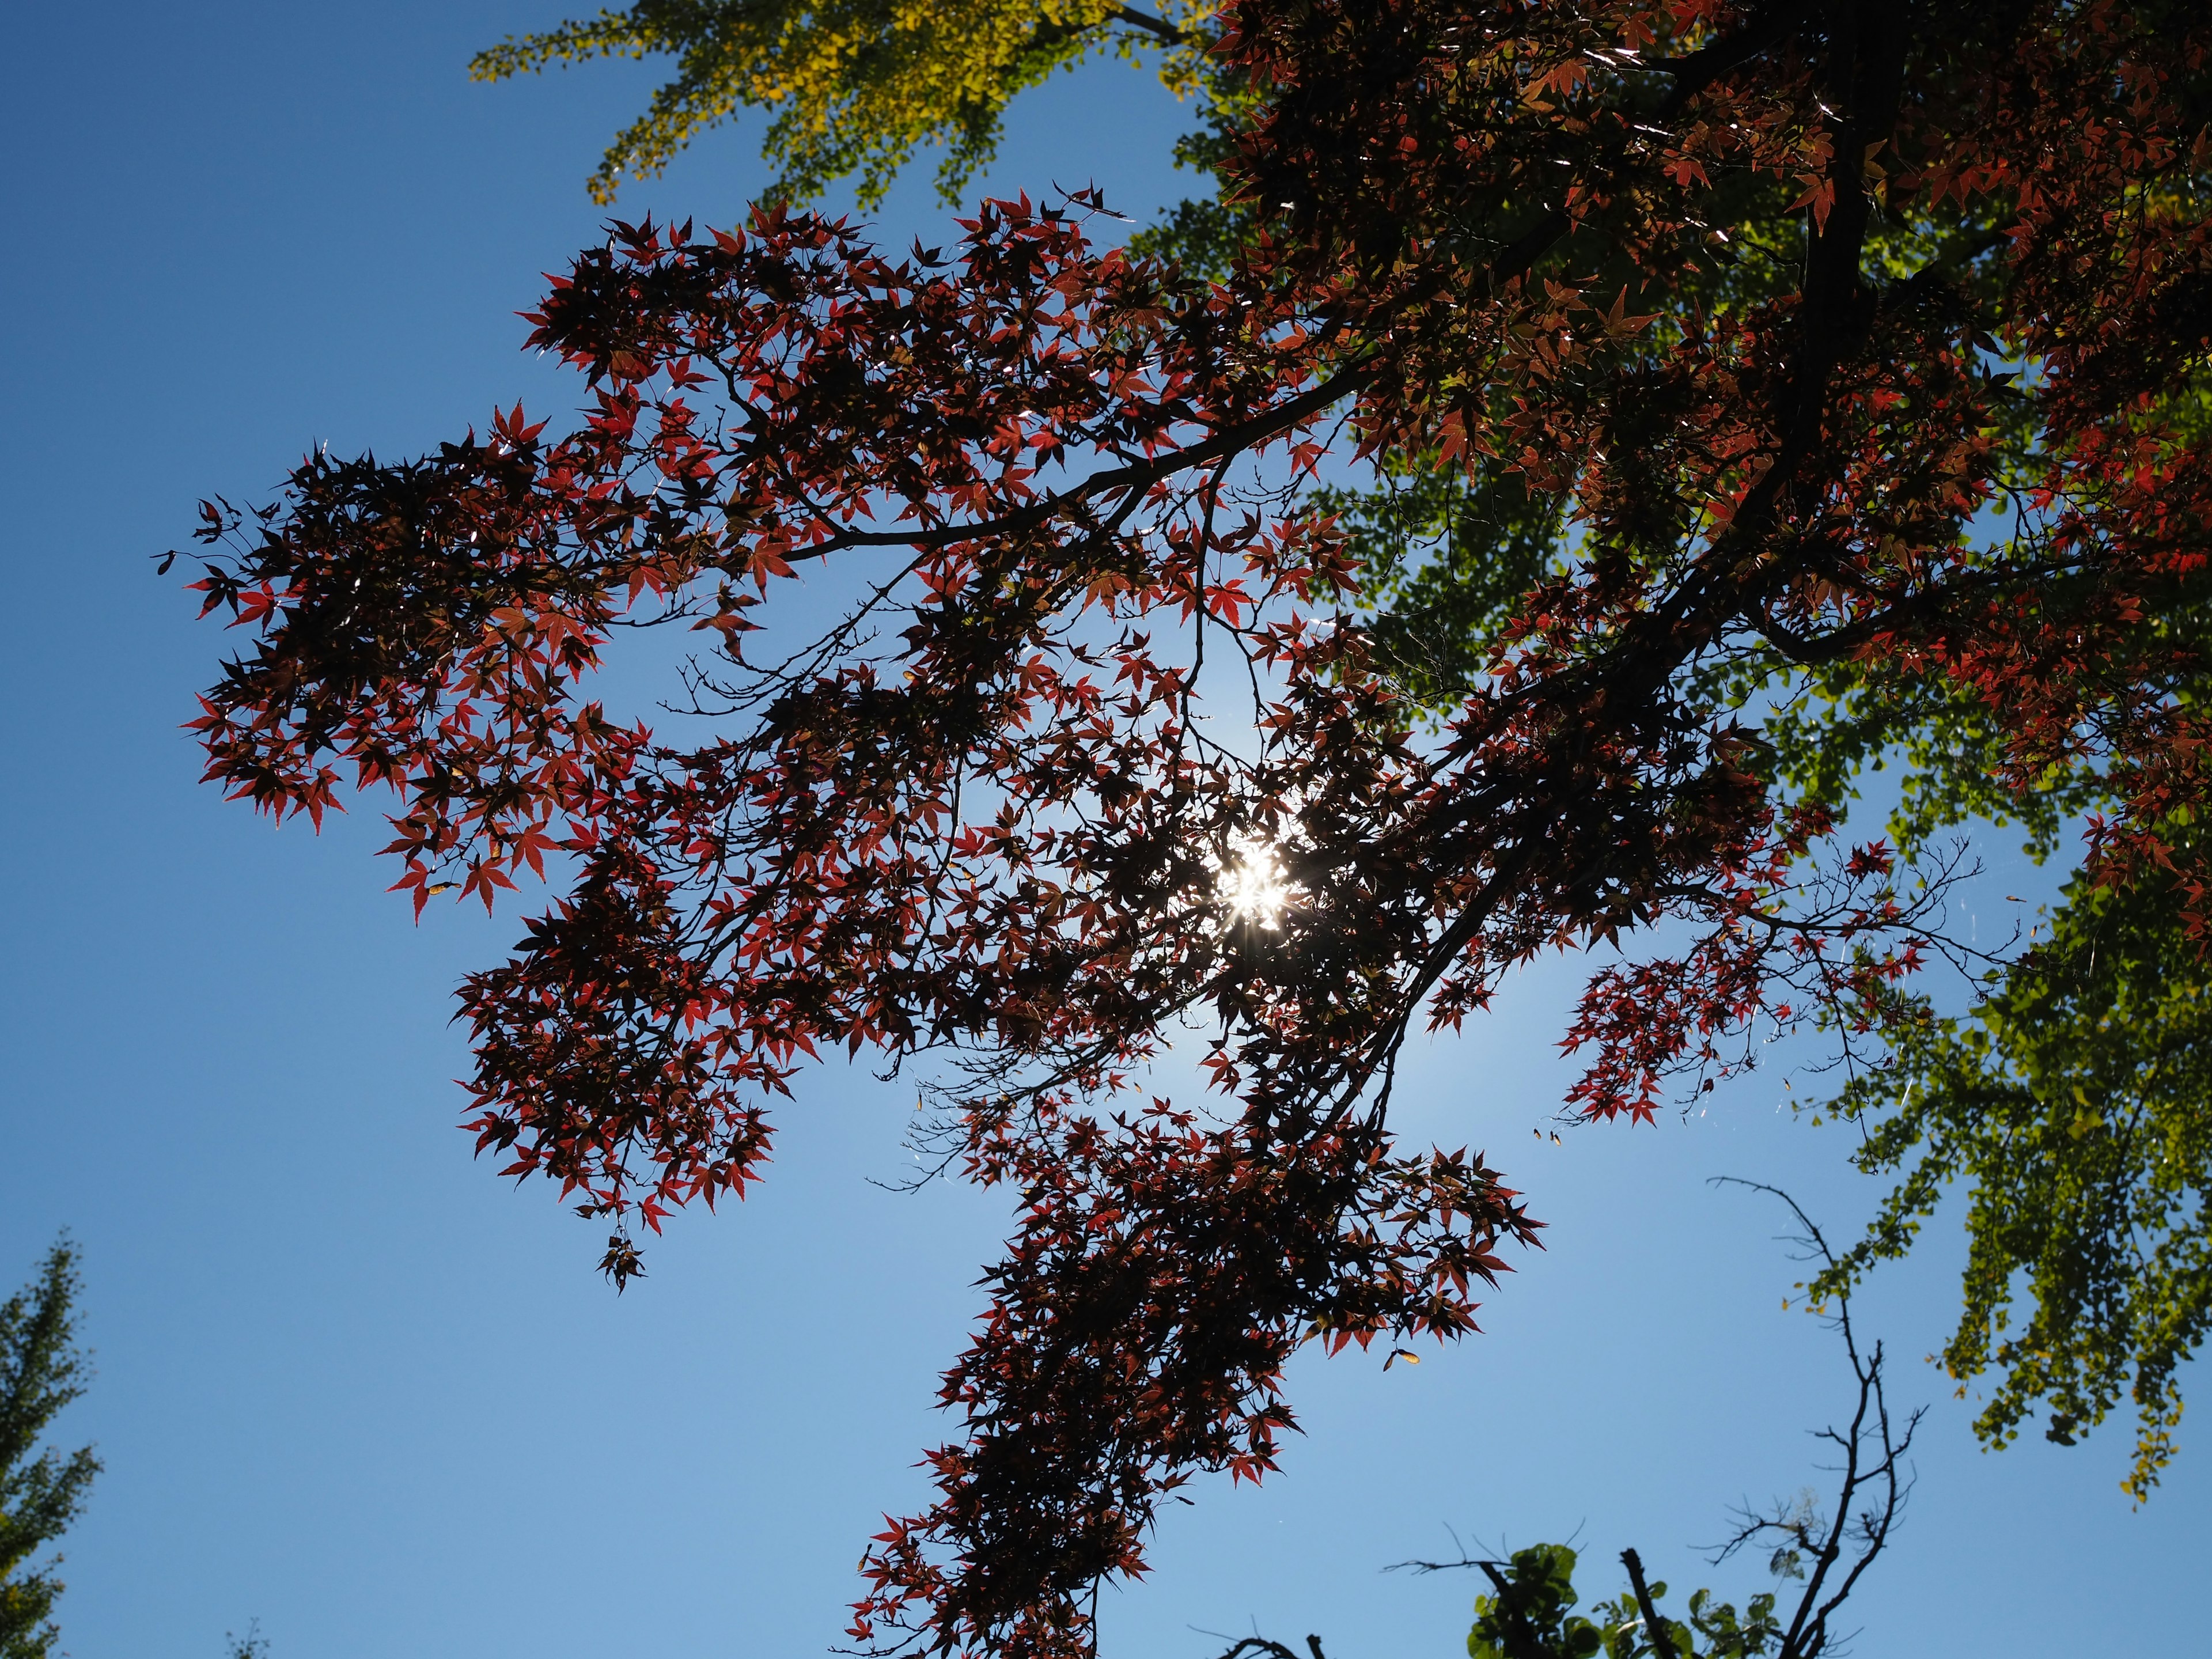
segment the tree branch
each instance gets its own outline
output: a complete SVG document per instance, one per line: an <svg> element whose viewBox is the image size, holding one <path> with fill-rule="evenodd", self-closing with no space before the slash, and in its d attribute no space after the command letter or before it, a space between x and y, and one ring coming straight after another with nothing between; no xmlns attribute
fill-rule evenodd
<svg viewBox="0 0 2212 1659"><path fill-rule="evenodd" d="M1218 1659L1242 1659L1246 1654L1261 1654L1271 1659L1301 1659L1301 1656L1284 1644L1257 1635L1242 1638L1220 1656ZM1310 1633L1305 1638L1310 1659L1326 1659L1319 1636Z"/></svg>
<svg viewBox="0 0 2212 1659"><path fill-rule="evenodd" d="M1151 33L1166 44L1175 46L1193 46L1200 44L1201 38L1182 29L1161 18L1127 6L1120 6L1110 15L1110 19Z"/></svg>
<svg viewBox="0 0 2212 1659"><path fill-rule="evenodd" d="M1673 76L1675 84L1662 109L1663 118L1679 113L1691 98L1718 78L1754 59L1790 37L1807 11L1806 0L1790 0L1766 9L1740 28L1681 58L1657 60L1646 67Z"/></svg>
<svg viewBox="0 0 2212 1659"><path fill-rule="evenodd" d="M1624 1550L1620 1558L1629 1576L1638 1606L1644 1622L1647 1636L1658 1659L1677 1659L1671 1633L1656 1608L1648 1588L1640 1558L1633 1547Z"/></svg>
<svg viewBox="0 0 2212 1659"><path fill-rule="evenodd" d="M1816 1516L1744 1512L1745 1524L1712 1559L1723 1560L1764 1532L1777 1532L1814 1555L1812 1571L1783 1640L1778 1659L1816 1659L1829 1645L1829 1620L1886 1545L1910 1495L1912 1480L1901 1468L1925 1407L1914 1410L1899 1433L1887 1409L1883 1377L1885 1354L1880 1341L1863 1358L1850 1322L1848 1294L1839 1294L1832 1326L1841 1335L1858 1388L1849 1430L1826 1429L1822 1435L1843 1449L1845 1459L1834 1517L1823 1528ZM1800 1260L1819 1259L1832 1267L1835 1259L1819 1228L1786 1191L1766 1183L1721 1176L1711 1184L1736 1184L1774 1195L1788 1205L1804 1231L1791 1239L1806 1251ZM1822 1594L1854 1537L1859 1548L1831 1594ZM1853 1522L1852 1508L1870 1488L1878 1497ZM1816 1547L1813 1537L1816 1528L1824 1532Z"/></svg>

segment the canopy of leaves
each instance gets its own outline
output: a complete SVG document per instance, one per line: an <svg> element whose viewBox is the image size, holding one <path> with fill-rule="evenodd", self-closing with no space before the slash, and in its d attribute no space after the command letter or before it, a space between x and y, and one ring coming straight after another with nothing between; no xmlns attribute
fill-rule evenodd
<svg viewBox="0 0 2212 1659"><path fill-rule="evenodd" d="M1981 786L2014 802L2087 765L2107 805L2088 848L2090 878L2118 892L2200 875L2176 823L2212 765L2191 637L2166 624L2204 593L2212 463L2169 404L2212 332L2212 234L2191 210L2209 160L2189 121L2204 73L2207 23L2192 8L2046 3L1734 7L1719 0L1246 0L1222 14L1224 71L1255 96L1228 164L1245 218L1217 278L1089 240L1095 198L987 204L953 252L886 258L848 226L770 207L732 231L625 225L579 258L532 320L588 388L581 422L557 434L515 410L416 461L309 456L268 509L204 508L202 605L251 632L198 720L212 776L270 811L321 816L349 787L391 788L403 891L493 899L554 853L576 860L572 889L466 988L479 1146L617 1221L746 1189L769 1147L768 1103L824 1043L933 1065L945 1165L1019 1200L988 1310L943 1385L963 1432L931 1455L936 1500L878 1537L854 1629L860 1643L1066 1659L1088 1650L1090 1587L1137 1569L1158 1504L1202 1469L1260 1479L1291 1420L1279 1378L1293 1348L1461 1334L1529 1218L1480 1156L1397 1146L1388 1107L1405 1034L1476 1016L1515 964L1565 948L1604 951L1565 1041L1588 1061L1571 1102L1590 1116L1638 1116L1748 1064L1765 1033L1819 1020L1852 1046L1905 1017L1898 987L1935 950L1942 871L1916 886L1887 847L1836 836L1837 796L1794 771L1787 710L1831 672L1981 723ZM1410 496L1370 538L1519 535L1527 562L1478 597L1488 650L1435 664L1356 607L1362 522L1317 489L1327 456L1460 468L1469 506ZM580 687L617 623L696 629L702 742L614 723ZM794 651L770 622L798 570L827 561L860 594L847 621ZM1156 1098L1146 1068L1187 1024L1209 1031L1206 1098Z"/></svg>
<svg viewBox="0 0 2212 1659"><path fill-rule="evenodd" d="M2203 951L2185 921L2191 900L2164 881L2119 890L2078 883L2045 939L2032 946L1971 1021L1936 1018L1921 998L1905 1004L1893 1026L1893 1065L1856 1079L1838 1103L1874 1124L1858 1161L1869 1170L1907 1170L1869 1235L1820 1286L1833 1290L1879 1259L1902 1255L1950 1182L1972 1184L1965 1310L1942 1358L1962 1384L1994 1367L2002 1376L1977 1425L1989 1439L2008 1441L2039 1401L2049 1403L2051 1437L2067 1443L2130 1394L2141 1422L2130 1490L2144 1497L2169 1458L2181 1407L2178 1372L2212 1322L2212 994ZM2015 1328L2010 1310L2024 1291L2033 1309Z"/></svg>
<svg viewBox="0 0 2212 1659"><path fill-rule="evenodd" d="M860 202L872 208L920 146L942 146L939 189L951 202L996 149L1004 109L1017 94L1098 52L1158 55L1160 79L1182 95L1200 78L1205 0L1168 0L1158 15L1104 0L639 0L625 13L608 11L483 51L471 64L472 76L488 82L602 57L676 56L678 74L654 94L649 110L615 138L589 185L594 201L611 203L623 179L654 176L699 133L748 108L775 111L764 144L780 174L769 196L806 200L846 174L857 174Z"/></svg>
<svg viewBox="0 0 2212 1659"><path fill-rule="evenodd" d="M1942 1123L1850 1271L1903 1254L1950 1183L1973 1189L1966 1224L1972 1247L1961 1328L1946 1358L1962 1380L1994 1369L2002 1380L1978 1431L2002 1443L2040 1401L2051 1406L2051 1437L2068 1443L2130 1395L2142 1424L2130 1489L2142 1497L2170 1455L2181 1404L2175 1368L2201 1343L2212 1286L2196 1265L2212 1259L2212 1218L2203 1160L2181 1151L2212 1133L2200 1091L2162 1096L2154 1139L2170 1149L2091 1178L2078 1134L2026 1133L2026 1115L2069 1128L2090 1079L2034 1079L2057 1054L2100 1054L2106 1073L2172 1071L2170 1021L2116 1018L2118 978L2159 988L2163 1006L2189 1006L2204 985L2197 883L2075 881L2054 923L2054 942L2017 965L2004 993L1960 1021L1932 1028L1924 999L1899 1019L1907 1041L1825 1109L1885 1127L1859 1161L1870 1170L1895 1170ZM2039 862L2058 849L2069 825L2122 803L2127 779L2107 775L2110 750L2093 725L2046 754L2039 774L2022 775L2009 727L1984 685L1875 651L1806 663L1779 642L1774 653L1730 663L1729 699L1757 708L1776 776L1797 799L1847 810L1869 772L1889 771L1900 799L1887 828L1908 856L1940 859L1946 832L2017 823ZM1528 497L1516 472L1437 466L1435 455L1382 456L1377 487L1326 492L1357 555L1377 661L1413 696L1447 717L1506 635L1519 598L1570 553L1562 498ZM1889 197L1869 224L1867 255L1898 283L1942 270L1993 344L2010 291L1992 254L2008 237L2002 203L1949 217ZM2212 617L2193 588L2140 592L2142 628L2169 646L2160 681L2142 692L2201 709L2212 689ZM2202 453L2212 433L2212 375L2201 353L2179 355L2134 389L2147 445ZM2032 398L1994 401L1978 442L2000 487L1991 506L2032 497L2049 459ZM2131 210L2200 225L2211 208L2197 149L2191 167L2163 176ZM1745 282L1796 256L1792 240L1753 223L1730 233L1729 276ZM2172 82L2175 131L2201 145L2212 95L2200 71ZM2153 799L2136 798L2156 863L2162 842L2191 839L2191 791L2179 789L2176 816L2160 825ZM2202 337L2201 299L2174 292L2169 319L2182 343ZM2048 977L2062 958L2091 963L2102 950L2102 973L2060 995ZM2059 577L2034 603L2057 615L2080 595L2076 582ZM1968 1052L2014 1079L2004 1086L1968 1087ZM2016 1288L2035 1310L2020 1335L2003 1335ZM2141 9L2140 27L2158 27L2166 8ZM1990 550L2001 562L2017 545L1993 536Z"/></svg>
<svg viewBox="0 0 2212 1659"><path fill-rule="evenodd" d="M1977 823L2019 824L2038 862L2060 849L2070 823L2089 823L2089 865L2068 884L2045 939L1991 979L1996 992L1960 1019L1936 1020L1929 998L1901 999L1891 1013L1892 1050L1826 1107L1874 1131L1857 1161L1870 1171L1906 1170L1872 1231L1826 1289L1905 1251L1952 1185L1970 1190L1962 1321L1943 1358L1962 1383L1994 1370L1999 1382L1976 1428L1991 1443L2007 1443L2039 1403L2049 1407L2049 1437L2068 1444L2129 1396L2139 1423L2130 1490L2142 1498L2172 1455L2181 1405L2177 1369L2201 1343L2212 1303L2212 1188L2207 1182L2208 1093L2189 1072L2195 1017L2206 991L2199 786L2174 780L2142 791L2093 714L2025 773L1986 686L1917 674L1870 653L1806 674L1765 725L1781 775L1807 796L1841 803L1867 772L1894 768L1899 799L1888 828L1906 852L1924 854L1944 833ZM2134 691L2179 726L2199 717L2212 693L2212 614L2196 586L2146 588L2131 596L2142 635L2161 642L2162 670ZM2200 345L2134 386L2126 439L2148 454L2206 452L2212 375ZM2212 207L2202 165L2212 92L2201 73L2176 82L2176 129L2192 133L2194 164L2147 188L2133 210L2201 228ZM2032 495L2046 440L2021 401L1988 434L2012 500ZM2120 881L2097 854L2115 811L2135 821L2145 878ZM2033 604L2061 617L2084 597L2079 581L2061 574ZM2005 295L1984 276L1973 284L1978 308L1996 325ZM2167 312L2178 344L2203 339L2206 317ZM2164 303L2201 307L2202 292L2186 284ZM2010 1331L2015 1296L2032 1308L2022 1328Z"/></svg>
<svg viewBox="0 0 2212 1659"><path fill-rule="evenodd" d="M74 1346L74 1302L78 1286L74 1251L65 1238L49 1252L33 1284L0 1304L0 1659L47 1659L59 1637L51 1614L63 1585L52 1571L57 1561L35 1565L33 1558L62 1534L81 1510L100 1464L88 1447L64 1455L39 1443L52 1418L82 1393L88 1373L86 1359Z"/></svg>
<svg viewBox="0 0 2212 1659"><path fill-rule="evenodd" d="M1484 458L1468 467L1440 465L1432 454L1382 457L1379 486L1363 491L1338 487L1316 492L1316 506L1338 515L1347 550L1357 558L1359 598L1375 613L1369 628L1377 669L1390 675L1414 701L1447 720L1484 676L1523 598L1547 578L1564 574L1566 502L1559 495L1530 491L1520 470Z"/></svg>

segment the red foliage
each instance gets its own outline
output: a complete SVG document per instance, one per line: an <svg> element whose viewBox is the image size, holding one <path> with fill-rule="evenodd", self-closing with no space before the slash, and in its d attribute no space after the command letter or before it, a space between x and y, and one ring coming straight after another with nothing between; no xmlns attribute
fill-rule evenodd
<svg viewBox="0 0 2212 1659"><path fill-rule="evenodd" d="M1220 286L1088 242L1090 200L987 204L955 256L887 260L845 225L771 210L731 233L623 226L554 284L531 337L586 373L595 401L566 436L512 412L434 456L397 465L311 456L255 529L211 507L204 602L256 631L203 706L210 774L270 811L322 813L345 783L397 789L403 890L483 898L559 848L579 874L509 961L469 981L479 1146L619 1217L744 1189L769 1146L762 1102L824 1043L957 1060L945 1126L956 1162L1023 1201L982 1328L945 1382L967 1436L933 1455L940 1499L877 1540L856 1638L1046 1656L1085 1650L1089 1587L1137 1570L1156 1505L1195 1470L1271 1468L1291 1348L1471 1328L1472 1290L1534 1226L1480 1159L1394 1154L1385 1118L1393 1058L1413 1020L1457 1024L1518 961L1674 921L1692 942L1667 960L1601 969L1567 1042L1595 1054L1575 1098L1591 1115L1650 1114L1671 1074L1728 1071L1723 1044L1762 1018L1864 1020L1924 946L1883 848L1832 848L1823 804L1778 799L1742 682L1854 659L1975 688L2005 725L2014 782L2091 746L2133 792L2096 847L2113 872L2168 854L2148 826L2203 789L2202 714L2166 694L2185 643L2146 623L2201 585L2212 489L2202 453L2160 435L2155 398L2204 348L2212 261L2201 222L2158 207L2160 181L2202 175L2176 102L2203 75L2202 20L2119 5L1247 3L1223 47L1271 92L1240 167L1263 230ZM1433 738L1369 659L1332 526L1300 510L1300 483L1330 447L1495 457L1577 507L1575 567L1528 598L1484 684ZM688 750L611 723L578 690L615 624L676 618L711 635L697 690L726 734ZM871 586L846 623L796 655L755 661L756 610L806 564L835 559ZM1218 1112L1128 1105L1165 1030L1208 1024ZM1233 915L1220 872L1255 843L1279 861L1292 896L1274 928ZM1252 744L1209 736L1196 704L1227 665L1250 696ZM2041 429L2039 477L2001 476L1984 434L2025 408ZM1721 270L1731 230L1753 253L1747 275ZM1786 262L1757 236L1795 226Z"/></svg>

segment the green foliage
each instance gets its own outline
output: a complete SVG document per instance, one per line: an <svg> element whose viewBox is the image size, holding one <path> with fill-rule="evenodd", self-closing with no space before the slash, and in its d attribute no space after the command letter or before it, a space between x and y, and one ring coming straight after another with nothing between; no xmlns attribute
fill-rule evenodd
<svg viewBox="0 0 2212 1659"><path fill-rule="evenodd" d="M51 1618L54 1601L64 1586L52 1574L58 1559L34 1568L31 1559L64 1531L82 1509L92 1479L101 1466L88 1447L64 1456L37 1445L52 1418L82 1394L89 1372L86 1359L73 1346L73 1304L78 1287L74 1252L65 1237L50 1250L33 1284L0 1304L0 1659L47 1659L59 1634Z"/></svg>
<svg viewBox="0 0 2212 1659"><path fill-rule="evenodd" d="M1866 1171L1899 1176L1868 1235L1814 1285L1827 1294L1907 1252L1952 1187L1966 1188L1968 1251L1960 1322L1941 1358L1964 1394L1978 1378L1995 1376L1975 1429L1989 1444L2009 1443L2027 1419L2047 1409L2047 1437L2068 1445L2128 1399L2137 1426L2126 1490L2143 1500L2175 1452L2182 1364L2200 1346L2212 1314L2212 1106L2203 1039L2212 1035L2212 966L2192 915L2200 902L2154 874L2114 887L2077 873L2027 952L1989 977L1990 994L1962 1018L1938 1018L1927 998L1909 999L1887 1059L1823 1106L1869 1131L1855 1159ZM1923 854L1939 835L1978 823L2019 826L2038 862L2055 853L2072 825L2119 804L2094 732L2027 776L2002 739L2000 714L1978 687L1856 660L1811 672L1764 726L1781 773L1803 795L1842 805L1865 774L1894 767L1902 775L1887 828L1909 857ZM2201 370L2181 378L2142 416L2150 441L2200 447L2212 436L2212 379ZM2151 592L2139 626L2145 641L2212 664L2212 618L2202 605ZM2164 688L2174 708L2201 706L2212 693L2212 674L2202 666ZM2194 845L2202 833L2189 807L2176 807L2160 830L2170 849ZM2087 611L2067 584L2051 583L2038 600L2049 614Z"/></svg>
<svg viewBox="0 0 2212 1659"><path fill-rule="evenodd" d="M1006 106L1017 94L1103 50L1132 60L1154 54L1161 80L1181 96L1194 90L1202 72L1204 0L1168 0L1160 16L1103 0L640 0L624 13L608 10L481 52L471 63L471 76L486 82L604 57L675 56L678 74L655 92L647 112L617 136L588 185L594 201L611 202L623 179L656 175L699 133L750 107L775 112L763 145L780 175L767 194L796 200L817 195L839 177L858 174L860 203L872 208L920 146L942 146L938 186L950 202L995 149Z"/></svg>
<svg viewBox="0 0 2212 1659"><path fill-rule="evenodd" d="M2185 896L2155 882L2115 890L2074 883L2048 936L2013 964L1972 1019L1936 1018L1923 1001L1887 1067L1854 1079L1837 1104L1872 1128L1857 1160L1869 1171L1905 1172L1868 1236L1814 1285L1821 1293L1847 1286L1877 1261L1903 1255L1952 1182L1971 1184L1964 1309L1942 1359L1961 1385L1993 1370L2000 1377L1976 1423L1984 1438L2002 1444L2040 1405L2048 1405L2048 1437L2064 1444L2103 1419L2126 1394L2139 1426L2129 1490L2141 1499L2173 1454L2181 1365L2203 1341L2212 1310L2212 967L2184 922ZM2033 1304L2023 1322L2015 1322L2015 1300Z"/></svg>
<svg viewBox="0 0 2212 1659"><path fill-rule="evenodd" d="M1480 459L1472 472L1427 455L1388 458L1378 469L1378 483L1370 490L1325 489L1318 493L1316 510L1338 515L1346 542L1358 559L1361 600L1373 611L1370 630L1376 649L1406 691L1425 707L1442 714L1462 701L1487 664L1493 641L1524 594L1557 568L1563 549L1564 507L1559 498L1529 491L1520 471Z"/></svg>
<svg viewBox="0 0 2212 1659"><path fill-rule="evenodd" d="M1476 1598L1476 1620L1467 1641L1470 1659L1642 1659L1659 1652L1632 1589L1594 1606L1595 1620L1575 1613L1577 1553L1563 1544L1540 1544L1516 1553L1495 1577L1498 1593ZM1741 1613L1701 1588L1689 1598L1686 1620L1660 1615L1674 1659L1751 1659L1781 1652L1784 1629L1775 1616L1777 1596L1765 1591L1753 1595ZM1654 1605L1666 1596L1667 1585L1662 1581L1647 1586Z"/></svg>
<svg viewBox="0 0 2212 1659"><path fill-rule="evenodd" d="M1610 1632L1571 1612L1577 1600L1571 1580L1577 1558L1572 1548L1559 1544L1541 1544L1515 1553L1503 1571L1503 1583L1498 1594L1476 1597L1476 1620L1466 1643L1470 1659L1524 1659L1532 1653L1551 1659L1585 1659L1598 1652Z"/></svg>
<svg viewBox="0 0 2212 1659"><path fill-rule="evenodd" d="M1133 254L1171 261L1187 270L1219 283L1229 277L1237 252L1253 231L1254 217L1249 204L1236 199L1219 186L1226 167L1235 155L1237 132L1259 117L1265 100L1210 58L1204 61L1196 87L1201 100L1200 126L1176 139L1171 150L1177 168L1201 174L1213 183L1210 193L1181 201L1160 222L1135 232L1127 244Z"/></svg>

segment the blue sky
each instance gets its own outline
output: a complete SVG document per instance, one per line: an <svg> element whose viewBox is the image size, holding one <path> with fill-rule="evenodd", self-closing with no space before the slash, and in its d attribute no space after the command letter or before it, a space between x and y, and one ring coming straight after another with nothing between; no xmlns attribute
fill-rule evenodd
<svg viewBox="0 0 2212 1659"><path fill-rule="evenodd" d="M515 316L601 221L580 181L653 84L651 66L617 64L491 88L465 80L471 49L560 16L556 1L210 8L90 3L13 10L0 106L9 152L0 307L7 871L0 1275L19 1279L62 1226L82 1243L98 1382L62 1431L98 1443L108 1468L68 1547L64 1644L79 1659L219 1659L223 1632L258 1618L277 1659L819 1654L837 1638L866 1534L920 1495L915 1455L953 1427L927 1408L936 1371L957 1349L1002 1218L994 1200L953 1188L890 1194L911 1092L834 1065L805 1078L757 1197L678 1222L619 1300L591 1269L604 1234L470 1159L451 988L512 940L516 921L434 908L417 927L373 860L376 814L278 832L202 787L180 723L223 643L150 560L187 536L199 495L262 500L307 446L409 453L521 396L544 412L576 395L549 364L523 357ZM1704 1185L1717 1173L1784 1182L1841 1233L1871 1206L1839 1135L1781 1111L1771 1076L1716 1095L1701 1117L1539 1139L1566 1079L1553 1046L1571 978L1530 974L1482 1028L1413 1057L1401 1120L1407 1134L1486 1146L1553 1228L1485 1310L1486 1334L1416 1368L1301 1358L1291 1396L1309 1430L1263 1491L1206 1482L1162 1531L1151 1579L1107 1601L1108 1654L1202 1659L1224 1644L1196 1631L1323 1636L1333 1659L1447 1659L1462 1650L1472 1583L1378 1571L1462 1536L1519 1544L1581 1531L1595 1591L1626 1542L1674 1583L1757 1589L1753 1568L1701 1569L1687 1547L1723 1534L1728 1505L1817 1481L1806 1432L1848 1405L1832 1343L1780 1302L1794 1278L1765 1200ZM1865 1655L2187 1650L2212 1487L2195 1437L2155 1502L2138 1513L2120 1492L2126 1431L1984 1455L1925 1354L1942 1340L1958 1251L1953 1214L1924 1255L1864 1297L1860 1319L1897 1354L1896 1398L1930 1401L1910 1523L1856 1604ZM1104 64L1018 105L991 189L1097 182L1135 213L1180 193L1164 156L1177 108L1137 75ZM713 137L624 209L732 221L762 173L748 129ZM923 179L879 216L890 241L943 223Z"/></svg>

